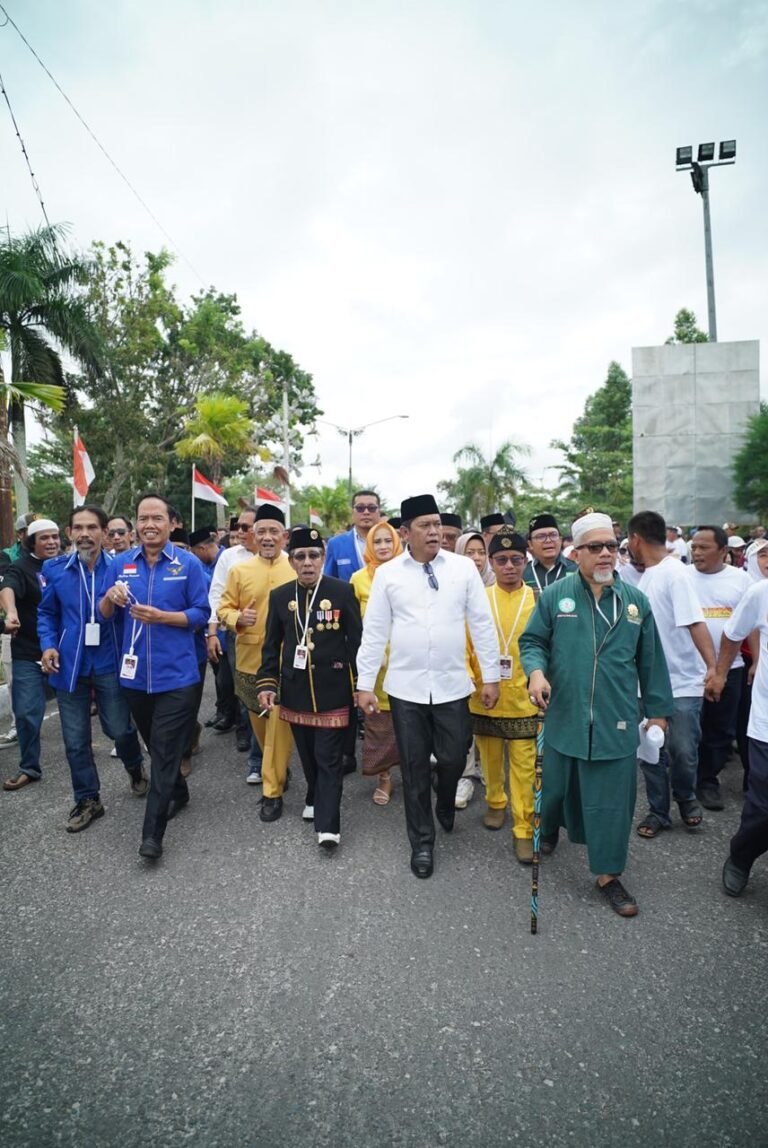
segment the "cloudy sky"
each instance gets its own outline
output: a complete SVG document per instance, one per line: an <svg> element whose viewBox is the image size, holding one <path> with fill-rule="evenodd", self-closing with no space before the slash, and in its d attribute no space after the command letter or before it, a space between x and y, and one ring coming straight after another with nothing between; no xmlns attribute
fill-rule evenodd
<svg viewBox="0 0 768 1148"><path fill-rule="evenodd" d="M555 482L553 437L565 437L613 358L631 370L631 346L664 342L678 307L691 306L706 326L701 201L674 167L675 146L736 137L739 162L712 173L712 210L720 339L768 338L768 217L765 209L768 6L761 0L540 0L217 0L2 0L9 12L173 239L178 258L172 276L184 295L207 283L239 295L245 320L311 371L327 420L355 427L406 412L410 419L372 427L355 443L354 470L361 483L376 482L391 503L452 475L452 454L467 441L491 450L508 438L530 445L527 470L534 481ZM52 221L70 221L75 243L124 238L143 251L168 242L108 164L10 26L0 27L0 66ZM39 212L5 107L0 105L0 165L4 210L14 231L39 224ZM331 427L307 444L305 480L329 481L346 472L346 445Z"/></svg>

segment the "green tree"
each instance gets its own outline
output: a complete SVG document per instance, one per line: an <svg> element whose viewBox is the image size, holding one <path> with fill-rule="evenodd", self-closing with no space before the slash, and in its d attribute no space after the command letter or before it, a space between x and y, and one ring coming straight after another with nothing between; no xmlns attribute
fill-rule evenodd
<svg viewBox="0 0 768 1148"><path fill-rule="evenodd" d="M666 340L666 344L681 344L700 343L709 341L708 335L697 327L697 320L693 311L683 308L676 313L674 324L674 334Z"/></svg>
<svg viewBox="0 0 768 1148"><path fill-rule="evenodd" d="M351 511L349 498L347 477L339 477L332 486L325 485L321 486L310 484L296 490L293 495L292 514L292 522L310 522L310 508L321 518L323 524L321 529L327 538L342 530L347 529L351 520Z"/></svg>
<svg viewBox="0 0 768 1148"><path fill-rule="evenodd" d="M248 415L248 405L236 396L214 392L197 397L194 414L186 420L183 428L184 436L175 445L175 450L180 459L195 463L201 460L209 464L211 471L211 479L218 487L221 483L223 462L227 459L236 467L245 463L250 455L257 450L252 438L252 425ZM224 508L217 504L217 518L221 525L224 521Z"/></svg>
<svg viewBox="0 0 768 1148"><path fill-rule="evenodd" d="M631 382L619 363L614 361L609 364L605 383L587 399L583 414L576 420L570 441L554 440L551 445L563 453L566 462L559 468L561 477L556 497L572 511L590 504L623 522L632 514L632 437Z"/></svg>
<svg viewBox="0 0 768 1148"><path fill-rule="evenodd" d="M0 401L0 436L4 449L0 453L0 535L9 542L12 536L11 466L15 471L16 511L23 514L28 508L25 403L31 400L57 410L63 405L65 380L60 355L61 350L90 369L96 368L101 360L97 333L79 289L87 270L87 264L78 257L67 253L63 244L65 229L61 226L41 228L18 237L12 236L8 228L0 241L0 332L3 347L10 353L10 388L0 372L6 398L10 398L10 417ZM15 456L7 450L9 425L12 434ZM35 390L24 384L37 384Z"/></svg>
<svg viewBox="0 0 768 1148"><path fill-rule="evenodd" d="M529 447L507 440L493 454L486 458L480 447L472 443L466 444L454 454L453 461L457 466L455 477L449 480L442 480L436 485L442 496L445 509L461 515L464 523L477 523L482 515L514 503L521 485L525 479L525 474L518 464L518 457L530 454Z"/></svg>
<svg viewBox="0 0 768 1148"><path fill-rule="evenodd" d="M735 456L733 466L734 496L738 506L756 513L762 523L768 522L768 404L761 402L759 413L750 418L744 443Z"/></svg>

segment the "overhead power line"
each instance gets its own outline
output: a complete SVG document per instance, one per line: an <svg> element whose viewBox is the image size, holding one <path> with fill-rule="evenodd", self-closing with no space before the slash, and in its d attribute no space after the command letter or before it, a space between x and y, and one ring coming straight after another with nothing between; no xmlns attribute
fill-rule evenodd
<svg viewBox="0 0 768 1148"><path fill-rule="evenodd" d="M40 187L32 167L27 149L19 128L2 75L0 73L0 91L7 105L11 118L29 173L33 187L38 198L44 219L50 231L51 227Z"/></svg>
<svg viewBox="0 0 768 1148"><path fill-rule="evenodd" d="M205 282L200 274L169 233L130 180L104 146L63 89L14 20L4 5L0 2L0 9L6 18L6 23L11 25L27 48L68 105L76 117L112 167L171 245L205 287ZM33 180L42 206L42 200L33 175ZM31 173L31 167L25 150L25 157ZM17 128L17 134L24 147Z"/></svg>

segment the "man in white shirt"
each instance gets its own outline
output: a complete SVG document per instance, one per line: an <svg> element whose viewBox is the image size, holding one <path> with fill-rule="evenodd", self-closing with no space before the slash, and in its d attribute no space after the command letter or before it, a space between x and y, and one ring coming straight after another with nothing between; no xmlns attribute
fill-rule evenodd
<svg viewBox="0 0 768 1148"><path fill-rule="evenodd" d="M645 570L638 587L649 599L667 662L675 705L674 713L668 718L666 743L657 763L641 761L650 811L636 829L642 838L653 838L662 830L671 827L670 796L677 802L683 824L691 831L699 830L704 815L696 796L698 765L698 748L701 736L700 717L705 686L715 671L715 651L690 575L683 564L667 551L665 519L653 511L643 511L634 515L628 525L628 544L632 558L643 564Z"/></svg>
<svg viewBox="0 0 768 1148"><path fill-rule="evenodd" d="M673 526L666 529L666 548L669 553L686 564L688 563L688 548L682 537L681 529L677 526Z"/></svg>
<svg viewBox="0 0 768 1148"><path fill-rule="evenodd" d="M718 657L723 628L751 584L745 571L726 564L728 541L725 531L718 525L698 527L691 543L692 565L688 570ZM724 810L724 802L720 792L718 775L726 765L736 733L737 715L742 692L743 660L739 652L733 662L718 702L704 700L701 715L701 742L699 746L697 797L706 810Z"/></svg>
<svg viewBox="0 0 768 1148"><path fill-rule="evenodd" d="M473 561L441 549L441 518L433 495L422 495L406 499L401 506L401 534L409 550L377 569L365 617L362 643L358 655L358 704L364 713L379 710L373 686L389 644L389 662L383 687L389 696L402 770L407 831L412 848L411 869L416 877L427 878L432 875L435 831L432 812L430 754L437 760L436 816L447 833L454 827L456 787L463 771L473 732L467 703L473 687L466 665L466 626L470 632L482 675L481 700L488 710L498 701L500 673L498 641L489 603Z"/></svg>
<svg viewBox="0 0 768 1148"><path fill-rule="evenodd" d="M759 633L760 653L752 689L752 699L748 729L750 767L746 795L739 828L730 843L730 852L723 869L722 879L725 892L732 896L739 896L746 886L754 860L768 850L768 580L763 580L750 586L730 619L726 622L721 643L716 673L706 696L716 699L722 693L730 666L745 638L755 631Z"/></svg>

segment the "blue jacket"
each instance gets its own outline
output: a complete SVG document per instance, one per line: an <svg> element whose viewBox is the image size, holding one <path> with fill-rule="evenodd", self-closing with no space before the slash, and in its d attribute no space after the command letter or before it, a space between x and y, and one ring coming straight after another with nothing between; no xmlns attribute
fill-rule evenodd
<svg viewBox="0 0 768 1148"><path fill-rule="evenodd" d="M167 543L154 566L147 564L142 546L116 556L110 568L105 585L106 590L118 580L125 581L138 603L169 611L184 611L188 620L188 628L156 623L140 626L131 619L128 610L124 610L120 664L124 654L128 653L135 633L134 652L138 660L135 678L119 678L122 686L151 694L164 692L199 683L200 677L194 630L206 627L210 613L207 584L202 564L194 555Z"/></svg>
<svg viewBox="0 0 768 1148"><path fill-rule="evenodd" d="M362 564L359 556L355 538L355 528L341 535L335 536L328 541L324 569L324 575L338 578L348 583L353 573L361 568Z"/></svg>
<svg viewBox="0 0 768 1148"><path fill-rule="evenodd" d="M119 619L105 620L98 610L98 604L106 589L109 569L114 560L103 549L91 574L75 554L58 556L43 563L41 572L46 584L38 610L37 627L42 650L58 648L61 669L58 673L48 675L49 684L55 689L70 693L75 690L85 656L87 667L83 672L91 672L97 675L117 674L120 643ZM91 620L91 589L96 591L93 604L95 621L100 624L100 645L85 648L85 624Z"/></svg>

